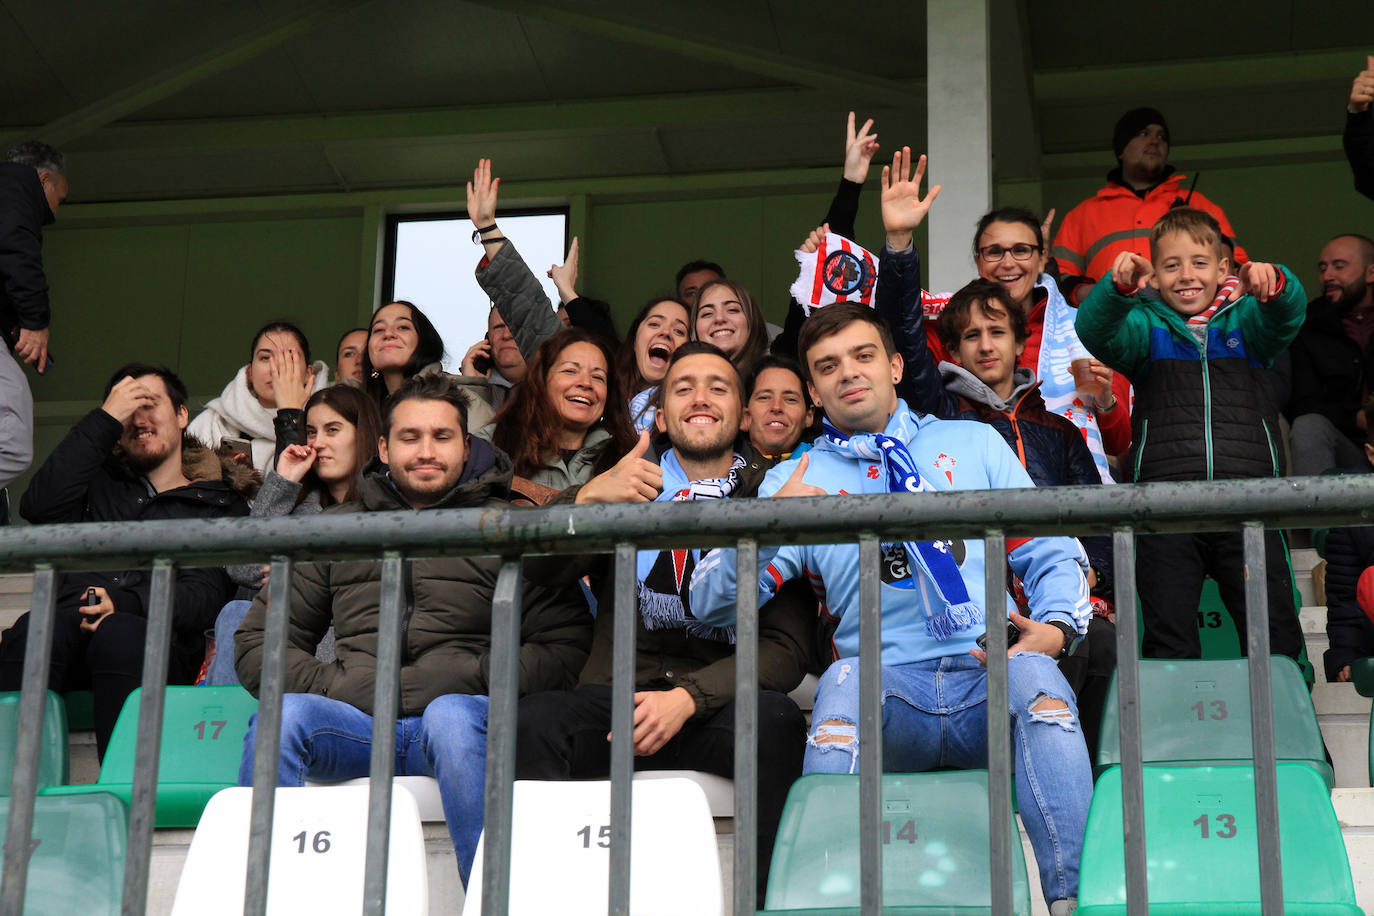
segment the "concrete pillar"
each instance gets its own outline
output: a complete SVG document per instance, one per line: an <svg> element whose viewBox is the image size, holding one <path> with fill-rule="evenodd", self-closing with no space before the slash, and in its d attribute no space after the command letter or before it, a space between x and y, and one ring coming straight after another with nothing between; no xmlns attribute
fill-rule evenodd
<svg viewBox="0 0 1374 916"><path fill-rule="evenodd" d="M953 291L975 276L971 255L972 235L977 220L992 207L989 26L989 0L927 0L927 153L929 157L928 183L944 185L940 197L930 211L928 249L923 260L926 288L937 291Z"/></svg>

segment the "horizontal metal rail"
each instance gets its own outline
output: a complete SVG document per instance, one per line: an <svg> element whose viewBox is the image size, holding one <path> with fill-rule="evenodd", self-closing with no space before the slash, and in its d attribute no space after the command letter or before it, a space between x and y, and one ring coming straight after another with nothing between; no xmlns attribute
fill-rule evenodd
<svg viewBox="0 0 1374 916"><path fill-rule="evenodd" d="M418 556L612 552L618 543L633 543L637 549L710 547L750 538L765 546L787 543L821 544L873 530L889 540L952 537L982 538L988 530L1000 530L1009 538L1058 533L1107 534L1124 525L1141 534L1233 530L1250 521L1272 528L1374 524L1374 474L1306 478L836 496L776 500L711 500L670 503L396 512L275 518L98 523L0 528L0 572L22 572L48 562L63 570L150 567L157 558L175 556L180 566L257 562L275 554L301 560L375 559L387 550Z"/></svg>

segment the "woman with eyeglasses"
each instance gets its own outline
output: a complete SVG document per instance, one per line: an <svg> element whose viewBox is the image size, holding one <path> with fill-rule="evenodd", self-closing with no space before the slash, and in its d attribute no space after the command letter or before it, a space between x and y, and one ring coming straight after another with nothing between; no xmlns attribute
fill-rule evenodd
<svg viewBox="0 0 1374 916"><path fill-rule="evenodd" d="M1073 330L1073 309L1062 297L1053 277L1045 271L1048 259L1044 226L1034 213L1021 207L1004 207L985 214L976 227L973 246L974 260L979 277L1001 284L1027 317L1028 335L1020 364L1037 372L1048 409L1063 414L1083 431L1092 449L1096 432L1106 455L1123 455L1130 446L1129 381L1087 354ZM1103 455L1096 455L1105 482L1110 482ZM948 300L946 296L935 298L938 305ZM937 352L944 356L937 342L931 341Z"/></svg>

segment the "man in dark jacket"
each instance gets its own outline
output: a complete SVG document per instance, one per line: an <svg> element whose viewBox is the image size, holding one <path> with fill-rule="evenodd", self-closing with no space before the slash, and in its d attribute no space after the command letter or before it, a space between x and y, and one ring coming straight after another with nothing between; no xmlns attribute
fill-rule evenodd
<svg viewBox="0 0 1374 916"><path fill-rule="evenodd" d="M634 729L636 769L697 769L732 778L734 745L734 629L706 626L694 618L686 598L697 551L640 551L637 563L639 609ZM649 435L614 468L565 497L581 502L681 501L694 499L752 497L768 467L740 433L745 426L741 379L729 359L710 343L687 343L675 350L661 389L662 402L655 421L663 448L656 462L648 458ZM787 695L803 678L813 642L818 605L808 586L797 580L759 611L759 894L763 894L774 838L789 786L800 774L805 727L801 712ZM520 701L517 777L529 779L604 778L609 770L614 616L613 575L604 567L592 576L600 591L592 652L575 690L530 695Z"/></svg>
<svg viewBox="0 0 1374 916"><path fill-rule="evenodd" d="M1364 412L1370 394L1370 347L1374 340L1374 242L1362 235L1346 234L1335 237L1321 250L1318 266L1323 295L1309 302L1305 320L1291 348L1292 394L1286 411L1290 424L1294 475L1317 475L1333 467L1363 470L1366 466L1363 444L1366 436Z"/></svg>
<svg viewBox="0 0 1374 916"><path fill-rule="evenodd" d="M501 560L495 557L407 559L402 578L405 608L396 749L396 774L436 777L462 880L466 885L482 826L491 607ZM286 690L283 707L278 785L301 786L306 779L333 782L369 774L382 566L376 561L301 564L293 575ZM512 463L504 453L466 433L467 399L446 378L418 376L399 388L385 403L379 459L366 468L359 501L329 508L332 513L505 506L512 477ZM587 656L592 622L581 594L573 584L562 588L527 585L521 619L520 693L570 687ZM237 671L244 686L256 696L261 683L267 589L256 598L236 636ZM239 783L252 784L256 719L245 740ZM335 629L335 660L321 663L313 652L330 625Z"/></svg>
<svg viewBox="0 0 1374 916"><path fill-rule="evenodd" d="M43 226L52 222L59 206L67 196L68 185L61 153L45 144L30 140L10 150L0 168L0 331L6 343L0 350L0 489L24 471L32 460L33 404L26 378L10 351L42 373L47 369L50 308L41 252Z"/></svg>
<svg viewBox="0 0 1374 916"><path fill-rule="evenodd" d="M1368 55L1365 69L1358 73L1353 81L1351 94L1347 107L1347 120L1343 137L1343 146L1353 173L1355 187L1364 196L1374 199L1374 113L1371 109L1371 104L1374 100L1374 55Z"/></svg>
<svg viewBox="0 0 1374 916"><path fill-rule="evenodd" d="M182 435L188 421L185 387L170 369L131 363L117 370L106 386L104 403L77 423L36 472L21 502L21 515L32 523L102 522L194 518L245 515L249 512L236 484L214 453ZM92 689L98 754L102 757L126 697L141 683L150 578L146 570L123 570L114 572L66 573L59 580L49 685L55 692ZM192 684L204 654L204 635L235 588L222 568L176 568L169 683ZM29 617L25 615L0 639L0 690L20 688Z"/></svg>

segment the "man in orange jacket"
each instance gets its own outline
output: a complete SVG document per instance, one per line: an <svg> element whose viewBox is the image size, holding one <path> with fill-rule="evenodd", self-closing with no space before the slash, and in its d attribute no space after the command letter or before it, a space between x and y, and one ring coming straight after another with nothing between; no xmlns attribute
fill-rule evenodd
<svg viewBox="0 0 1374 916"><path fill-rule="evenodd" d="M1058 263L1060 289L1071 304L1078 305L1097 280L1110 271L1116 256L1123 251L1132 251L1148 259L1151 227L1171 208L1184 205L1206 211L1216 218L1224 234L1234 243L1236 235L1222 209L1194 189L1197 175L1188 187L1184 187L1185 176L1167 163L1171 135L1164 117L1157 109L1145 107L1127 111L1116 123L1113 134L1113 149L1119 165L1107 175L1108 183L1093 196L1077 205L1063 220L1050 252ZM1235 244L1236 266L1250 260L1242 247Z"/></svg>

